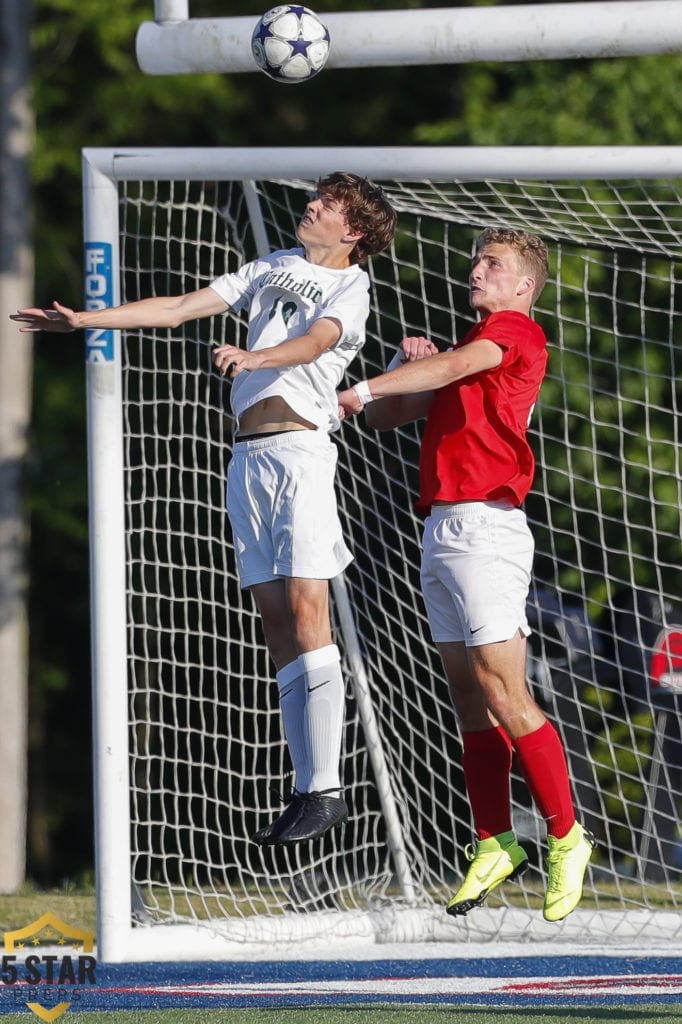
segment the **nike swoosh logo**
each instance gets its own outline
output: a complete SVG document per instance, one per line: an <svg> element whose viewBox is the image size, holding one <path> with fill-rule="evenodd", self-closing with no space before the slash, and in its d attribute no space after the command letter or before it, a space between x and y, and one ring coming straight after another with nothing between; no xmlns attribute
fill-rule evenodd
<svg viewBox="0 0 682 1024"><path fill-rule="evenodd" d="M320 688L324 686L329 684L332 680L326 680L324 682L308 688L307 693L311 693Z"/></svg>
<svg viewBox="0 0 682 1024"><path fill-rule="evenodd" d="M482 629L485 628L485 623L484 625L476 628L470 628L470 632L472 635L478 632Z"/></svg>

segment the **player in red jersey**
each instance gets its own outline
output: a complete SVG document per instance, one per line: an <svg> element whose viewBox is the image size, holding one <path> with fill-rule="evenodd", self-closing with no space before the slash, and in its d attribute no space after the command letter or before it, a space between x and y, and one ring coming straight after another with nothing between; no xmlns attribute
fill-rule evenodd
<svg viewBox="0 0 682 1024"><path fill-rule="evenodd" d="M511 827L510 779L512 754L548 827L548 882L543 916L558 922L577 906L594 841L576 820L564 750L559 736L529 692L525 676L527 625L526 608L534 545L522 505L533 481L535 462L525 433L547 367L546 335L529 314L548 276L548 253L543 240L525 232L502 228L486 230L478 240L469 279L470 304L482 317L458 344L442 354L426 337L405 337L387 373L338 394L343 416L357 413L366 406L367 424L382 430L427 417L421 448L419 509L425 516L421 582L432 635L441 655L463 737L463 767L477 838L465 852L471 863L465 879L446 909L454 915L466 914L504 880L521 875L529 863Z"/></svg>

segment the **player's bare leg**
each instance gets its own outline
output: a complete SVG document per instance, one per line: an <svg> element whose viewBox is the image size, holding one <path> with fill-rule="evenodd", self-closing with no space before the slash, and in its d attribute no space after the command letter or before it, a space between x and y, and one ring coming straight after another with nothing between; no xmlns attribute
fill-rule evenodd
<svg viewBox="0 0 682 1024"><path fill-rule="evenodd" d="M327 580L292 578L280 578L256 585L250 588L261 618L269 653L278 671L296 659L300 654L327 646L332 643L332 638L329 611L329 586Z"/></svg>
<svg viewBox="0 0 682 1024"><path fill-rule="evenodd" d="M484 729L494 725L501 725L512 740L541 727L547 720L528 690L525 671L526 661L526 639L518 632L510 640L468 648L462 643L438 644L448 680L452 701L464 732Z"/></svg>

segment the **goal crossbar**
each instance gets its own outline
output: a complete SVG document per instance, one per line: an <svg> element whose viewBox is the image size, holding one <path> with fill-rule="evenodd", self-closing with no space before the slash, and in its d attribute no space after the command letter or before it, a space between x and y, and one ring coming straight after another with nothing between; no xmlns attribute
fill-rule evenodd
<svg viewBox="0 0 682 1024"><path fill-rule="evenodd" d="M605 0L601 2L582 2L509 6L325 13L323 17L332 41L327 69L342 68L465 63L472 62L611 57L682 53L682 27L677 0ZM149 74L184 74L204 72L244 73L257 70L251 54L251 39L257 17L185 18L183 5L169 7L161 0L156 21L143 23L137 31L136 48L140 69Z"/></svg>
<svg viewBox="0 0 682 1024"><path fill-rule="evenodd" d="M360 150L353 147L247 147L198 149L194 148L86 148L83 152L86 187L97 187L96 171L112 181L134 181L158 174L158 165L163 166L167 180L243 180L260 177L265 161L277 158L277 175L284 178L315 178L340 168L358 166L358 153L362 154L362 173L372 178L410 180L432 178L442 180L499 178L549 180L618 178L676 178L682 175L682 146L621 146L409 147L367 147Z"/></svg>

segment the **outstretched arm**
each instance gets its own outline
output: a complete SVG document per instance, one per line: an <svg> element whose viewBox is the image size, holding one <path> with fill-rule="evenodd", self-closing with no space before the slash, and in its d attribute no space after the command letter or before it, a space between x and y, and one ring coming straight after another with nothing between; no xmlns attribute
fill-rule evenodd
<svg viewBox="0 0 682 1024"><path fill-rule="evenodd" d="M461 348L423 358L418 358L384 374L363 382L338 394L339 405L344 418L356 414L370 402L404 396L411 400L401 407L405 413L417 410L419 415L425 415L433 398L433 392L455 381L498 366L504 357L501 349L493 340L481 338ZM401 406L394 402L383 417L380 407L372 416L372 424L379 429L400 425L411 420L407 415L397 422L391 422L391 407L397 416Z"/></svg>
<svg viewBox="0 0 682 1024"><path fill-rule="evenodd" d="M20 310L9 318L19 324L22 332L45 331L55 333L66 333L85 328L133 329L145 327L176 327L189 320L224 312L227 308L223 299L211 287L207 287L175 297L158 296L100 310L76 311L55 301L50 309L29 308Z"/></svg>
<svg viewBox="0 0 682 1024"><path fill-rule="evenodd" d="M433 399L433 392L429 390L415 394L403 394L386 397L372 403L366 410L366 422L369 427L379 430L394 428L425 417ZM409 363L438 354L439 350L428 338L411 336L403 339L395 356L387 368L387 373Z"/></svg>

